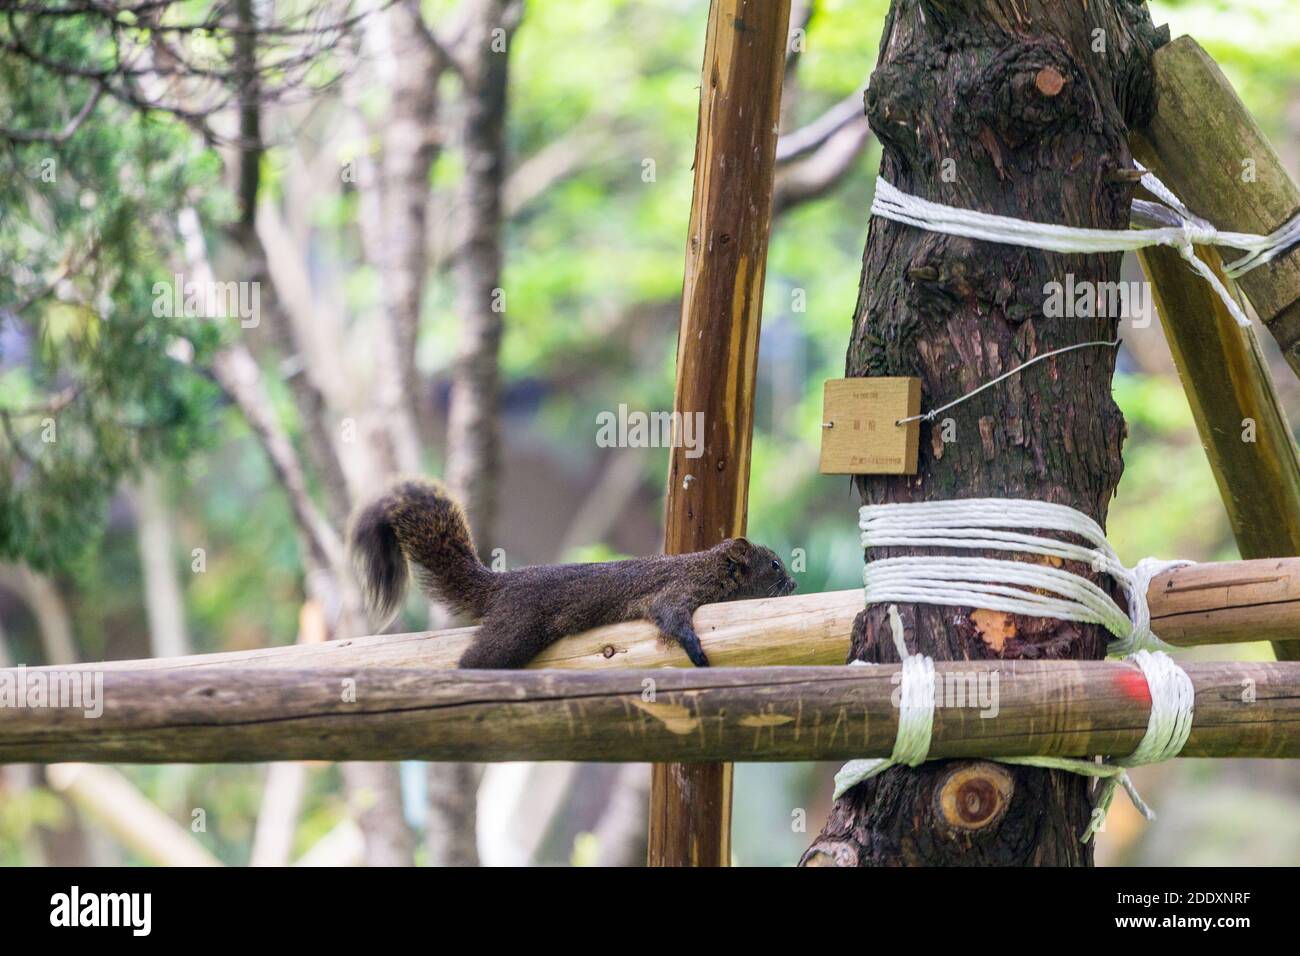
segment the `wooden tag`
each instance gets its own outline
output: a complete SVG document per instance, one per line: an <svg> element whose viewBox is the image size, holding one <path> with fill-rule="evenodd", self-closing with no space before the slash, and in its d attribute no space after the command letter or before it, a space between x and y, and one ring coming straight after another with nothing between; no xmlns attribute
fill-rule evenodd
<svg viewBox="0 0 1300 956"><path fill-rule="evenodd" d="M920 413L921 385L918 377L880 377L827 380L824 386L820 472L824 474L915 474L917 470L920 421L896 425L897 421Z"/></svg>

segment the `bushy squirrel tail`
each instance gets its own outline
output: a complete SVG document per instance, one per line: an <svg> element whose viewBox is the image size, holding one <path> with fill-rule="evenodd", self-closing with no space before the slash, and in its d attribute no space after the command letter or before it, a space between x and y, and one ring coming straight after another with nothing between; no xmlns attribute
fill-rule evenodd
<svg viewBox="0 0 1300 956"><path fill-rule="evenodd" d="M362 587L366 604L380 629L392 620L400 609L408 585L409 565L415 568L417 583L428 597L447 605L460 614L481 617L497 584L494 574L479 561L464 511L439 482L427 479L403 479L374 501L359 510L350 524L347 547Z"/></svg>

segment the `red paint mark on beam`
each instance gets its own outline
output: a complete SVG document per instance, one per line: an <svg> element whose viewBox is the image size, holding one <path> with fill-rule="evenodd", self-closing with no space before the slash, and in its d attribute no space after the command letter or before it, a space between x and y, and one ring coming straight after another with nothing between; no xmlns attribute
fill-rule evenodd
<svg viewBox="0 0 1300 956"><path fill-rule="evenodd" d="M1131 699L1143 702L1149 705L1151 701L1150 691L1144 674L1139 670L1135 668L1123 672L1116 678L1118 685L1125 695Z"/></svg>

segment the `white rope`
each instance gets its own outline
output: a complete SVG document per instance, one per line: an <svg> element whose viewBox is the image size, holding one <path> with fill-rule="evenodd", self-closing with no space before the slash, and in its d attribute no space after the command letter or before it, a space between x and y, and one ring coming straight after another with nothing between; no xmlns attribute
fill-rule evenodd
<svg viewBox="0 0 1300 956"><path fill-rule="evenodd" d="M1137 664L1146 678L1151 700L1151 707L1146 732L1132 754L1101 763L1067 758L1038 757L998 758L1000 762L1063 770L1104 778L1094 798L1092 818L1081 839L1086 843L1101 826L1118 786L1123 786L1137 809L1149 820L1155 819L1155 814L1141 798L1126 771L1130 768L1174 758L1182 751L1190 733L1194 709L1194 687L1188 674L1166 653L1141 650L1127 658Z"/></svg>
<svg viewBox="0 0 1300 956"><path fill-rule="evenodd" d="M1130 654L1139 649L1163 649L1169 646L1151 633L1147 591L1152 578L1162 572L1191 562L1145 559L1129 570L1107 542L1103 529L1088 516L1068 506L1033 500L988 498L873 505L860 509L863 548L916 547L1019 552L1086 564L1095 572L1111 575L1125 594L1128 611L1124 611L1105 590L1087 579L1062 568L1037 563L990 558L931 555L868 560L863 573L867 605L894 602L982 608L1029 616L1042 616L1103 626L1113 635L1108 648L1111 654ZM1026 533L1023 529L1039 529L1078 536L1084 544Z"/></svg>
<svg viewBox="0 0 1300 956"><path fill-rule="evenodd" d="M1098 763L1087 759L1046 756L988 758L997 762L1066 771L1103 779L1094 798L1090 823L1080 838L1087 843L1101 826L1118 786L1122 785L1141 813L1149 820L1155 816L1137 792L1126 771L1131 767L1170 759L1179 755L1190 733L1194 706L1194 688L1186 672L1165 653L1140 650L1128 658L1139 666L1147 682L1151 699L1151 709L1145 734L1132 754ZM889 605L889 618L893 639L902 660L899 717L894 747L890 757L849 761L836 773L834 799L840 798L848 789L897 765L917 766L928 759L935 703L935 675L933 659L925 655L908 653L904 639L902 623L896 605Z"/></svg>
<svg viewBox="0 0 1300 956"><path fill-rule="evenodd" d="M1239 325L1249 327L1249 319L1210 267L1195 255L1193 244L1224 246L1245 250L1247 254L1227 265L1223 271L1233 279L1276 258L1300 240L1300 213L1267 236L1219 230L1190 211L1156 176L1135 163L1143 173L1141 183L1163 203L1141 202L1140 208L1157 219L1174 224L1153 228L1122 230L1084 228L1036 222L944 205L902 192L881 177L877 178L871 213L925 230L1064 253L1129 251L1156 245L1172 247L1212 286Z"/></svg>
<svg viewBox="0 0 1300 956"><path fill-rule="evenodd" d="M903 636L903 626L896 605L891 605L888 610L893 638L902 663L899 705L899 721L893 750L889 758L874 758L849 761L836 773L834 799L838 798L853 785L874 776L895 765L917 766L927 760L932 732L935 695L934 661L926 655L909 654ZM854 665L869 664L864 661L853 661Z"/></svg>

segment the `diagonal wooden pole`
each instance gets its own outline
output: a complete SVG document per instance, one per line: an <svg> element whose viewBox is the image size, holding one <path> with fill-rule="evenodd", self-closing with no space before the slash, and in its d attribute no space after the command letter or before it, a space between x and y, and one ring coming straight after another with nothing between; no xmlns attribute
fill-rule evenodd
<svg viewBox="0 0 1300 956"><path fill-rule="evenodd" d="M1212 58L1191 37L1183 36L1158 49L1152 58L1157 98L1157 111L1145 127L1129 136L1135 156L1157 174L1191 210L1220 229L1268 235L1300 210L1300 191L1277 154ZM1295 248L1269 263L1243 275L1238 285L1278 344L1290 368L1300 376L1300 249ZM1229 261L1242 254L1234 251L1224 255Z"/></svg>
<svg viewBox="0 0 1300 956"><path fill-rule="evenodd" d="M790 0L712 0L702 70L692 201L678 346L675 412L702 417L702 456L688 457L683 446L672 449L667 488L665 553L681 553L703 549L745 532L757 356ZM653 866L725 866L730 860L731 765L727 764L665 764L652 768L648 863Z"/></svg>
<svg viewBox="0 0 1300 956"><path fill-rule="evenodd" d="M1252 330L1240 328L1216 293L1171 249L1148 249L1137 254L1152 287L1157 309L1242 558L1252 559L1300 555L1300 467L1290 429ZM1300 660L1300 640L1272 641L1278 660ZM1214 249L1197 249L1230 288L1232 282L1223 275Z"/></svg>
<svg viewBox="0 0 1300 956"><path fill-rule="evenodd" d="M1300 555L1300 469L1293 437L1253 331L1239 327L1220 299L1171 249L1151 248L1137 254L1153 288L1157 309L1243 559ZM1190 37L1181 37L1156 52L1153 62L1158 108L1147 127L1129 136L1135 157L1155 172L1192 210L1222 228L1268 234L1300 207L1300 192L1257 125L1211 58ZM1243 276L1239 284L1282 349L1286 361L1300 375L1300 256L1292 252ZM1220 254L1211 247L1196 250L1229 289L1239 288L1223 274ZM1300 660L1300 640L1273 641L1274 654L1281 660Z"/></svg>

